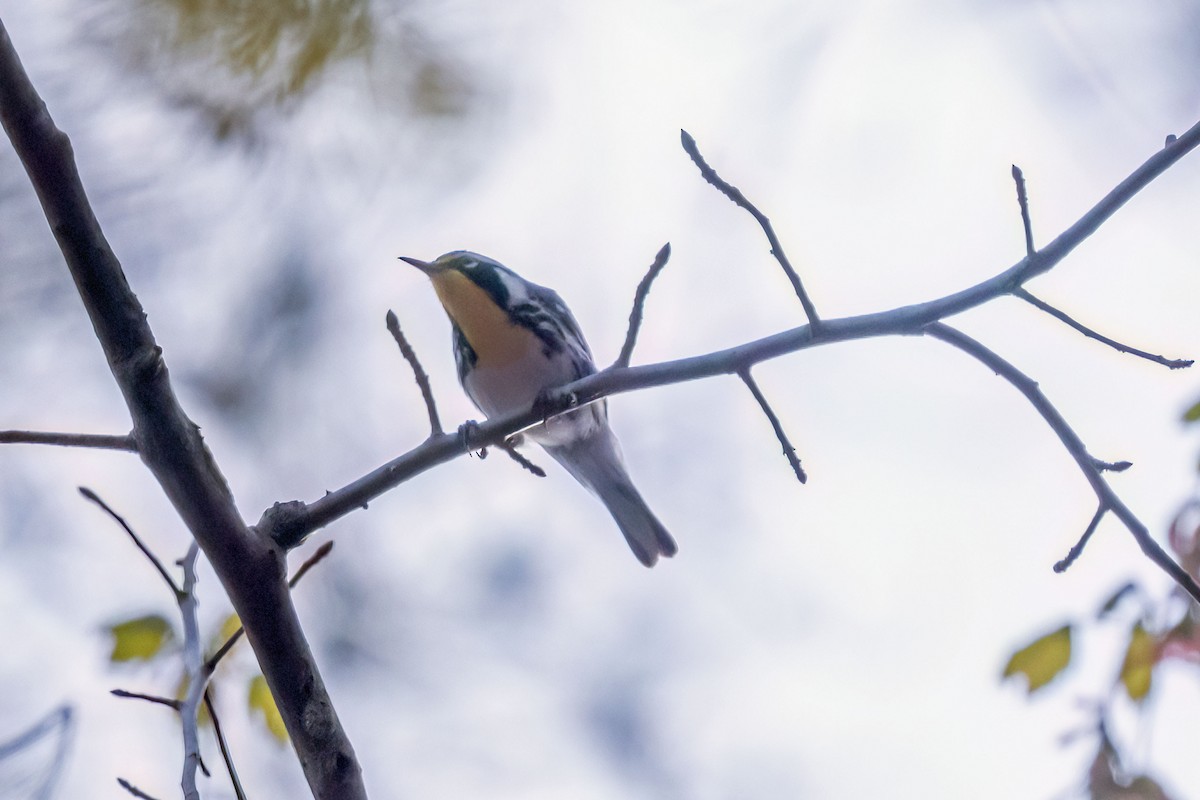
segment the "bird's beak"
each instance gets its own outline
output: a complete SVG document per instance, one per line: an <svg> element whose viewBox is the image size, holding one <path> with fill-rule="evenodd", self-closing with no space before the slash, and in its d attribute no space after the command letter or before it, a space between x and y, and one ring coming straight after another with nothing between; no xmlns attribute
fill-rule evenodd
<svg viewBox="0 0 1200 800"><path fill-rule="evenodd" d="M436 270L433 264L414 258L401 256L399 259L416 267L427 275L432 275Z"/></svg>

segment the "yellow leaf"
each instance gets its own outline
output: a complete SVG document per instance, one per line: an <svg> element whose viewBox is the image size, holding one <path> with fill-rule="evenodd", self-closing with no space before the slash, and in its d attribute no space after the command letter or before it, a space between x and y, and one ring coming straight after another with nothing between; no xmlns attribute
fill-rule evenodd
<svg viewBox="0 0 1200 800"><path fill-rule="evenodd" d="M1071 625L1067 624L1054 632L1044 635L1025 647L1015 652L1009 660L1003 671L1004 679L1020 673L1026 677L1028 682L1028 692L1032 693L1049 683L1068 665L1071 657Z"/></svg>
<svg viewBox="0 0 1200 800"><path fill-rule="evenodd" d="M239 616L235 613L232 613L226 617L221 626L219 632L219 639L218 646L223 644L241 628L241 624Z"/></svg>
<svg viewBox="0 0 1200 800"><path fill-rule="evenodd" d="M258 675L250 682L248 697L248 704L251 710L260 712L268 729L280 743L288 742L288 735L283 721L272 694L263 675Z"/></svg>
<svg viewBox="0 0 1200 800"><path fill-rule="evenodd" d="M1135 701L1140 701L1148 695L1152 681L1152 672L1157 659L1157 640L1138 622L1133 628L1119 678L1130 698Z"/></svg>
<svg viewBox="0 0 1200 800"><path fill-rule="evenodd" d="M108 629L113 638L113 645L110 655L110 662L123 662L133 660L149 660L158 654L166 643L172 639L173 633L170 623L160 615L153 614L113 624Z"/></svg>

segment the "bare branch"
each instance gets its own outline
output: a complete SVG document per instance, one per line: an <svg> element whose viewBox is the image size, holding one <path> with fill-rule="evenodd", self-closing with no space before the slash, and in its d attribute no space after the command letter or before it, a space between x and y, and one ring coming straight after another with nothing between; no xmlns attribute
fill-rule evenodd
<svg viewBox="0 0 1200 800"><path fill-rule="evenodd" d="M80 486L78 490L82 496L98 506L122 527L145 557L151 562L178 600L182 590L158 558L144 543L132 529L123 517L118 514L89 488Z"/></svg>
<svg viewBox="0 0 1200 800"><path fill-rule="evenodd" d="M0 444L16 443L39 444L72 447L117 450L137 453L137 443L132 435L110 435L14 430L0 431Z"/></svg>
<svg viewBox="0 0 1200 800"><path fill-rule="evenodd" d="M1190 367L1195 361L1188 359L1170 359L1122 344L1087 327L1075 320L1064 312L1039 299L1023 287L1019 287L1011 293L1068 325L1086 336L1107 345L1120 352L1130 354L1165 366L1172 370Z"/></svg>
<svg viewBox="0 0 1200 800"><path fill-rule="evenodd" d="M0 120L38 195L49 226L57 240L111 370L129 408L140 455L211 562L244 624L313 794L318 800L366 797L360 767L323 682L282 578L284 554L270 539L256 535L241 518L225 480L201 436L178 402L163 357L142 309L86 198L67 135L57 129L21 64L5 28L0 21Z"/></svg>
<svg viewBox="0 0 1200 800"><path fill-rule="evenodd" d="M152 703L166 706L176 711L180 710L182 704L180 700L136 692L132 692L121 689L113 689L109 693L119 698L136 699L143 700Z"/></svg>
<svg viewBox="0 0 1200 800"><path fill-rule="evenodd" d="M414 350L402 332L397 317L393 311L389 310L386 316L387 328L392 334L403 356L410 366L425 403L429 419L431 431L430 436L437 436L443 432L432 391L428 375L424 371Z"/></svg>
<svg viewBox="0 0 1200 800"><path fill-rule="evenodd" d="M313 567L329 555L334 545L333 541L327 541L317 548L314 552L297 570L288 582L289 588L294 588L302 577ZM205 663L205 671L211 674L221 660L244 634L244 627L239 627Z"/></svg>
<svg viewBox="0 0 1200 800"><path fill-rule="evenodd" d="M206 687L204 695L204 701L210 717L221 754L233 787L238 800L247 800L242 786L232 759L232 755L222 729L211 695L210 687Z"/></svg>
<svg viewBox="0 0 1200 800"><path fill-rule="evenodd" d="M780 265L788 279L803 308L811 326L817 328L821 322L814 305L803 286L800 278L787 257L767 216L748 200L741 191L724 180L717 173L703 158L693 137L685 130L681 130L681 141L684 149L700 171L704 179L737 205L747 211L759 224L767 238L772 254Z"/></svg>
<svg viewBox="0 0 1200 800"><path fill-rule="evenodd" d="M1133 466L1132 462L1128 461L1109 462L1098 459L1093 459L1094 464L1098 470L1102 471L1121 472L1125 471Z"/></svg>
<svg viewBox="0 0 1200 800"><path fill-rule="evenodd" d="M1097 509L1092 519L1081 537L1064 558L1055 564L1053 568L1056 573L1065 572L1080 556L1108 509L1108 507L1102 502Z"/></svg>
<svg viewBox="0 0 1200 800"><path fill-rule="evenodd" d="M512 438L503 441L496 445L497 447L505 452L522 467L536 476L542 478L546 477L546 472L539 466L535 464L517 450L516 444Z"/></svg>
<svg viewBox="0 0 1200 800"><path fill-rule="evenodd" d="M1097 496L1101 508L1112 511L1127 527L1145 554L1191 595L1194 600L1200 603L1200 584L1169 556L1151 536L1148 530L1124 504L1109 485L1082 441L1042 392L1035 382L1011 364L977 341L943 323L933 323L925 328L928 334L950 344L978 360L1012 385L1026 397L1055 433L1077 464Z"/></svg>
<svg viewBox="0 0 1200 800"><path fill-rule="evenodd" d="M119 785L136 798L140 800L157 800L156 798L142 791L123 778L118 777L117 781Z"/></svg>
<svg viewBox="0 0 1200 800"><path fill-rule="evenodd" d="M210 673L205 670L202 658L195 589L197 579L196 564L200 546L194 540L186 555L179 563L183 570L184 578L182 589L178 596L184 634L184 645L183 652L187 691L179 709L183 731L184 759L182 786L185 800L201 800L196 783L196 773L200 763L198 713Z"/></svg>
<svg viewBox="0 0 1200 800"><path fill-rule="evenodd" d="M1012 167L1012 176L1016 185L1017 195L1024 232L1026 251L1027 257L1034 257L1036 250L1034 244L1026 185L1023 173L1015 163Z"/></svg>
<svg viewBox="0 0 1200 800"><path fill-rule="evenodd" d="M807 477L799 459L796 455L795 447L791 444L777 416L752 376L748 367L738 373L756 400L767 417L783 449L783 453L787 459L800 483L806 483Z"/></svg>
<svg viewBox="0 0 1200 800"><path fill-rule="evenodd" d="M643 317L643 307L653 282L661 272L666 265L671 253L670 243L668 241L658 252L648 271L639 283L636 290L625 340L618 356L612 367L628 367L635 345Z"/></svg>

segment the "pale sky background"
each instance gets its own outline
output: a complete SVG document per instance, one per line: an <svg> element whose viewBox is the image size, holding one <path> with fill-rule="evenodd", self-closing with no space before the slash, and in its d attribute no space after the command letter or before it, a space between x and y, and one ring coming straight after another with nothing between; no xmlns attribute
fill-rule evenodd
<svg viewBox="0 0 1200 800"><path fill-rule="evenodd" d="M674 254L651 296L635 363L699 354L801 324L802 314L754 221L705 184L678 145L686 127L713 165L768 213L824 317L882 310L950 293L1006 269L1024 253L1010 164L1025 169L1038 242L1047 243L1200 112L1196 3L849 1L369 4L378 35L371 58L335 64L305 95L252 112L247 129L219 142L202 109L246 96L206 57L163 48L163 5L125 0L0 0L0 16L58 125L71 136L90 199L154 326L185 407L198 423L250 522L274 501L318 498L421 442L425 410L382 321L393 308L426 365L448 427L476 415L456 384L446 319L424 278L395 259L465 248L489 254L568 299L602 363L618 352L635 284L664 241ZM755 372L802 455L810 483L797 486L756 403L733 377L615 397L609 409L639 487L681 544L678 558L643 570L601 507L542 455L551 476L536 481L503 457L465 458L421 476L315 536L297 557L333 537L335 553L296 590L298 607L374 798L1053 798L1077 796L1095 739L1059 740L1090 721L1079 701L1110 691L1128 616L1077 641L1077 667L1034 701L997 678L1012 650L1069 619L1085 620L1119 583L1136 579L1158 597L1170 587L1118 524L1106 520L1080 562L1063 576L1050 571L1091 519L1096 500L1055 437L1018 392L960 353L931 339L900 338L825 347L765 364ZM0 742L67 702L78 724L58 797L122 798L118 774L158 797L178 797L179 727L167 711L107 695L112 687L170 694L173 665L107 667L106 623L173 607L157 577L120 531L75 493L86 484L124 515L166 561L182 555L189 539L146 470L130 455L9 446L0 463ZM1158 537L1195 489L1197 440L1178 420L1200 392L1197 377L1117 354L1011 298L952 320L1036 379L1097 457L1135 462L1113 485ZM123 433L129 420L24 174L6 142L0 150L0 427ZM1194 298L1200 297L1200 154L1188 156L1031 290L1114 337L1170 358L1200 355ZM1156 689L1142 723L1118 702L1117 736L1180 798L1200 797L1193 729L1200 698L1196 672L1178 667ZM241 772L252 797L304 796L300 767L247 716L239 698L254 662L243 646L217 687ZM417 115L407 99L414 59L442 61L464 84L461 114ZM229 608L208 570L200 585L204 625L215 626ZM233 796L217 776L204 797Z"/></svg>

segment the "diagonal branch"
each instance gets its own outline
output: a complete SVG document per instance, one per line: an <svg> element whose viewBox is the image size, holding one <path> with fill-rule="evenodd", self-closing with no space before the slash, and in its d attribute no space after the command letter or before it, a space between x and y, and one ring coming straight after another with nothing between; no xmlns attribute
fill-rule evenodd
<svg viewBox="0 0 1200 800"><path fill-rule="evenodd" d="M158 558L145 544L122 516L116 513L111 507L90 489L86 487L77 487L80 494L98 506L104 511L129 535L136 546L157 570L177 599L183 591Z"/></svg>
<svg viewBox="0 0 1200 800"><path fill-rule="evenodd" d="M1195 362L1190 359L1169 359L1121 343L1095 331L1080 323L1059 309L1041 300L1020 286L1012 294L1059 320L1088 337L1097 340L1120 352L1130 354L1165 366L1172 370L1190 367Z"/></svg>
<svg viewBox="0 0 1200 800"><path fill-rule="evenodd" d="M244 624L315 798L364 798L366 794L356 756L338 718L302 630L283 578L284 553L268 538L257 535L243 522L224 478L198 431L177 401L165 362L142 309L87 200L67 136L58 130L22 66L4 27L0 22L0 120L24 166L75 283L116 382L129 409L142 458L210 561Z"/></svg>
<svg viewBox="0 0 1200 800"><path fill-rule="evenodd" d="M669 241L660 249L646 274L639 283L636 290L625 340L613 367L628 367L643 318L643 307L652 285L654 281L666 265L671 253Z"/></svg>
<svg viewBox="0 0 1200 800"><path fill-rule="evenodd" d="M783 449L783 452L800 483L804 484L807 480L807 476L796 453L795 447L791 444L781 423L768 401L751 374L751 370L748 367L738 372L739 376L750 391L767 417Z"/></svg>
<svg viewBox="0 0 1200 800"><path fill-rule="evenodd" d="M928 334L957 348L978 360L1012 385L1026 397L1058 437L1083 473L1096 495L1101 506L1093 523L1098 524L1099 518L1105 510L1111 511L1123 522L1146 555L1168 574L1198 602L1200 602L1200 584L1169 556L1151 536L1146 526L1137 519L1111 488L1081 439L1041 391L1038 384L1001 357L977 341L943 323L933 323L925 328Z"/></svg>
<svg viewBox="0 0 1200 800"><path fill-rule="evenodd" d="M799 276L788 259L768 217L749 201L741 191L727 182L708 164L700 153L695 139L685 130L681 130L681 141L684 149L700 171L704 179L737 205L747 211L760 225L769 243L770 251L782 268L800 302L811 325L816 328L821 322L814 305L803 285Z"/></svg>
<svg viewBox="0 0 1200 800"><path fill-rule="evenodd" d="M110 435L14 430L0 431L0 444L15 443L41 444L71 447L118 450L132 452L138 452L138 447L133 435Z"/></svg>
<svg viewBox="0 0 1200 800"><path fill-rule="evenodd" d="M1027 191L1023 172L1015 163L1012 167L1012 174L1015 184L1023 227L1026 252L1027 257L1035 256L1036 250L1034 243Z"/></svg>
<svg viewBox="0 0 1200 800"><path fill-rule="evenodd" d="M430 436L436 436L443 432L435 402L429 378L422 366L415 351L407 340L400 328L397 317L393 311L389 310L386 316L386 324L398 346L402 355L409 364L413 371L415 380L420 390L425 403L429 419L431 431Z"/></svg>

